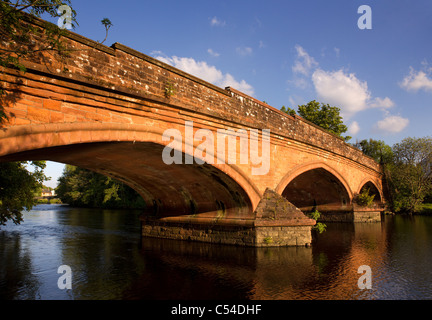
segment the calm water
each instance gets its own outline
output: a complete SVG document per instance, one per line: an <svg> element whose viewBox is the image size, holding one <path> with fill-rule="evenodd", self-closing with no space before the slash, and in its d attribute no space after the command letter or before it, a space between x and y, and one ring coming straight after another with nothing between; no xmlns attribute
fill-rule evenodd
<svg viewBox="0 0 432 320"><path fill-rule="evenodd" d="M386 216L383 222L372 224L328 224L328 230L323 234L315 237L312 248L263 248L259 249L154 239L140 239L138 211L76 209L53 205L41 205L25 215L25 221L19 226L10 224L0 229L0 299L104 299L241 299L288 300L297 299L432 299L432 217L394 217ZM60 276L56 271L60 265L69 265L72 270L72 290L60 290L56 284ZM372 271L372 290L359 290L357 283L361 275L357 272L360 265L369 265Z"/></svg>

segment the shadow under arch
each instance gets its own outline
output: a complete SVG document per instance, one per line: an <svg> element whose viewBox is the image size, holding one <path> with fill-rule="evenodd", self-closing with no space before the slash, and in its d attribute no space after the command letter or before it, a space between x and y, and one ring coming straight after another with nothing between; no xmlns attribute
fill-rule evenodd
<svg viewBox="0 0 432 320"><path fill-rule="evenodd" d="M341 211L349 211L352 205L353 194L346 180L335 170L322 162L316 162L298 166L294 168L283 178L277 188L277 192L282 195L304 212L309 212L315 209L322 211L332 212Z"/></svg>
<svg viewBox="0 0 432 320"><path fill-rule="evenodd" d="M375 182L368 178L366 178L360 183L357 194L358 193L359 194L365 189L369 189L370 193L368 194L373 195L375 195L374 200L375 203L382 203L383 197L383 193L382 191Z"/></svg>
<svg viewBox="0 0 432 320"><path fill-rule="evenodd" d="M113 177L127 184L141 194L146 202L151 204L150 214L162 217L189 215L207 218L238 218L245 219L252 218L253 210L259 202L260 194L244 173L236 166L224 164L165 165L162 160L162 151L167 143L161 140L163 130L145 125L130 125L91 123L71 123L63 125L56 124L25 126L9 128L0 134L0 161L39 160L47 160L71 164Z"/></svg>

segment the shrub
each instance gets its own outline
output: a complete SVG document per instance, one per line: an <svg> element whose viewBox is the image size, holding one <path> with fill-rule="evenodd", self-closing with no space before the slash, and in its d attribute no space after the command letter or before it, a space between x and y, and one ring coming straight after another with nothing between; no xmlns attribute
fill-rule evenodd
<svg viewBox="0 0 432 320"><path fill-rule="evenodd" d="M367 187L366 189L363 189L360 194L357 195L356 200L355 200L357 204L363 207L372 207L374 201L375 195L369 195L370 191Z"/></svg>

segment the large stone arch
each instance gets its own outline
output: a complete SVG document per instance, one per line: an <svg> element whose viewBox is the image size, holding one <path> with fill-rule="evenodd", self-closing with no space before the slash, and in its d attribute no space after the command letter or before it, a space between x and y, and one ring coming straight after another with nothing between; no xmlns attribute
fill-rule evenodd
<svg viewBox="0 0 432 320"><path fill-rule="evenodd" d="M347 191L351 201L353 197L353 193L348 183L344 177L336 170L331 167L327 164L323 162L319 161L320 162L314 162L303 164L296 166L289 171L281 180L275 190L277 193L281 194L292 180L301 174L308 171L321 168L329 172L339 180L343 185Z"/></svg>
<svg viewBox="0 0 432 320"><path fill-rule="evenodd" d="M341 174L323 162L316 162L298 166L289 172L282 180L277 189L278 192L303 211L310 211L316 208L320 211L334 212L337 211L346 211L350 209L353 196L351 189Z"/></svg>
<svg viewBox="0 0 432 320"><path fill-rule="evenodd" d="M161 140L164 128L145 125L94 123L68 123L64 124L50 124L12 127L0 133L0 161L35 160L49 160L76 165L114 177L126 183L139 192L147 202L153 203L156 208L151 209L155 213L161 211L164 216L191 215L195 217L210 218L214 217L252 219L252 213L260 199L260 193L244 172L234 165L223 164L205 165L164 165L165 170L171 174L164 175L155 173L162 166L162 149L169 143ZM176 175L178 180L176 187L163 185L173 176L172 182ZM151 158L144 159L140 169L135 169L141 165L136 156L148 157L150 153ZM172 191L168 200L160 198L168 195L170 189ZM186 150L184 142L180 151Z"/></svg>
<svg viewBox="0 0 432 320"><path fill-rule="evenodd" d="M369 178L365 178L359 185L357 189L357 194L360 194L364 188L369 188L371 192L370 194L374 194L379 196L377 197L376 195L374 201L377 203L382 203L382 202L384 198L383 191L378 184L371 179Z"/></svg>

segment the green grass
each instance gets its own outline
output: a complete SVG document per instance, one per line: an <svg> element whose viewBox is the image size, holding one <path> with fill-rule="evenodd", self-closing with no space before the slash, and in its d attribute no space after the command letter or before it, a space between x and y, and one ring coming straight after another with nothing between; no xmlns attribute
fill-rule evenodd
<svg viewBox="0 0 432 320"><path fill-rule="evenodd" d="M424 203L423 206L421 213L422 214L432 214L432 203Z"/></svg>

